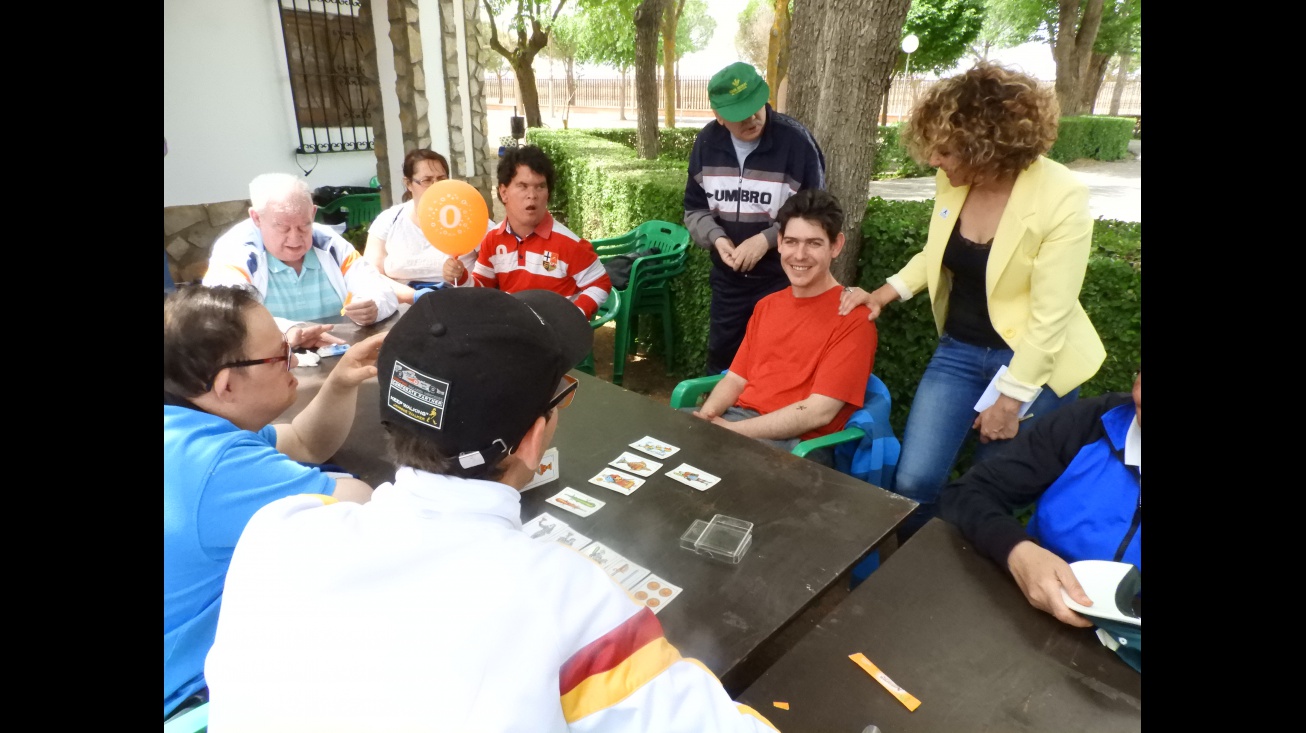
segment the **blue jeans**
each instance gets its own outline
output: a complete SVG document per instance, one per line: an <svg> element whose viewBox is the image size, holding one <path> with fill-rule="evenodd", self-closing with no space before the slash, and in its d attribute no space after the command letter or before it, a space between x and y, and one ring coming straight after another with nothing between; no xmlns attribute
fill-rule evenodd
<svg viewBox="0 0 1306 733"><path fill-rule="evenodd" d="M894 491L919 503L920 507L899 529L899 540L904 541L936 514L938 494L947 482L963 446L977 435L971 427L977 416L974 406L1001 366L1008 365L1013 355L1011 349L995 349L964 343L944 333L915 392L903 438L901 455L896 471ZM1020 424L1019 431L1027 431L1038 417L1078 398L1078 387L1061 398L1045 386L1027 414L1033 416ZM973 461L978 463L1001 453L1010 442L1005 440L978 444Z"/></svg>

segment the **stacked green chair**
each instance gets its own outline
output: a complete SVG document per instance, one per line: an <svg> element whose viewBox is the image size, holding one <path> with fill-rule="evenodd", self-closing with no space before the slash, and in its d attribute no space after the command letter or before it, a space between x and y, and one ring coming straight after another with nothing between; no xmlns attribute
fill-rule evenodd
<svg viewBox="0 0 1306 733"><path fill-rule="evenodd" d="M603 263L615 257L647 249L656 249L658 253L637 258L633 261L627 286L620 291L623 304L616 317L613 364L613 384L621 385L627 352L632 351L639 315L655 315L661 318L668 363L672 362L674 355L674 343L672 329L672 300L670 280L684 271L690 244L689 232L683 226L663 221L653 220L640 225L630 232L616 237L590 241Z"/></svg>
<svg viewBox="0 0 1306 733"><path fill-rule="evenodd" d="M381 212L381 199L378 193L368 194L351 194L340 197L318 209L317 218L318 223L325 223L323 215L343 210L347 216L347 229L352 229L369 225Z"/></svg>
<svg viewBox="0 0 1306 733"><path fill-rule="evenodd" d="M622 306L622 295L620 291L613 290L591 319L590 324L593 329L597 329L618 317ZM575 368L592 376L595 376L595 366L593 350Z"/></svg>

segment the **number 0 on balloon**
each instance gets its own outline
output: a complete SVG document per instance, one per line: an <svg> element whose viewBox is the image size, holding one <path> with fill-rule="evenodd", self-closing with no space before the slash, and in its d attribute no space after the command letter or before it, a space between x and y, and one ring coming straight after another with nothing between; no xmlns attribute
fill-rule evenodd
<svg viewBox="0 0 1306 733"><path fill-rule="evenodd" d="M427 189L418 203L418 219L420 226L428 241L439 250L451 256L459 256L474 250L483 239L489 219L487 206L480 193L473 186L463 181L445 180L436 183Z"/></svg>

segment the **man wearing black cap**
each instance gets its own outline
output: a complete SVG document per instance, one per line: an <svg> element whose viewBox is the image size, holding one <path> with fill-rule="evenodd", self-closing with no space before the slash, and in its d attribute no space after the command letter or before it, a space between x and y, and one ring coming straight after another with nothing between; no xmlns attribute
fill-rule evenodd
<svg viewBox="0 0 1306 733"><path fill-rule="evenodd" d="M578 383L566 373L591 350L592 332L581 310L559 294L537 289L512 294L480 288L438 290L419 299L389 333L378 359L380 410L398 468L395 481L378 487L364 512L320 496L300 496L273 503L257 514L245 529L229 572L216 644L206 663L212 731L230 730L760 731L769 729L757 713L731 702L722 687L702 666L681 658L649 610L636 603L594 563L558 543L539 544L521 531L519 492L530 480L558 425L558 410L569 403Z"/></svg>
<svg viewBox="0 0 1306 733"><path fill-rule="evenodd" d="M783 202L802 188L825 188L823 153L810 132L794 119L773 110L767 103L770 91L766 82L748 63L736 62L719 71L708 83L709 100L716 119L700 130L691 153L684 202L684 221L695 243L708 250L714 265L709 277L712 293L707 354L707 374L717 374L729 367L742 341L754 307L760 299L789 285L778 258L776 217Z"/></svg>

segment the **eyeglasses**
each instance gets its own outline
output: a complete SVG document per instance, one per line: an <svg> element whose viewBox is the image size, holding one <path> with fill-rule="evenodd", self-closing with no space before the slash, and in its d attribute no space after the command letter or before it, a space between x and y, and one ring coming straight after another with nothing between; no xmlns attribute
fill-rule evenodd
<svg viewBox="0 0 1306 733"><path fill-rule="evenodd" d="M550 401L545 410L546 414L556 408L563 409L569 406L573 400L579 384L577 379L569 375L563 375L560 385L561 389Z"/></svg>
<svg viewBox="0 0 1306 733"><path fill-rule="evenodd" d="M432 176L427 178L415 179L411 179L414 184L419 186L428 187L437 181L447 180L447 176Z"/></svg>
<svg viewBox="0 0 1306 733"><path fill-rule="evenodd" d="M283 342L285 350L283 355L259 359L237 361L224 364L218 368L205 384L205 390L210 390L216 377L223 369L253 366L268 363L273 363L284 361L286 365L286 371L290 371L293 352L289 342Z"/></svg>

